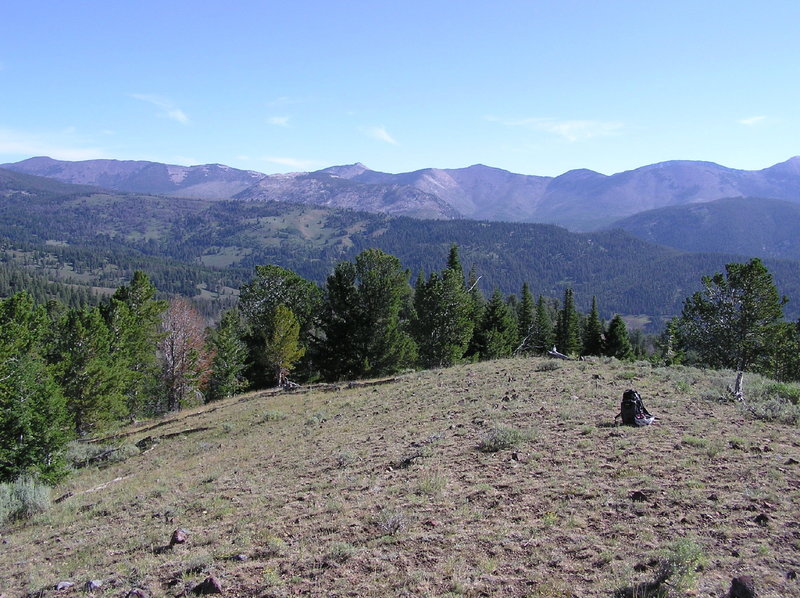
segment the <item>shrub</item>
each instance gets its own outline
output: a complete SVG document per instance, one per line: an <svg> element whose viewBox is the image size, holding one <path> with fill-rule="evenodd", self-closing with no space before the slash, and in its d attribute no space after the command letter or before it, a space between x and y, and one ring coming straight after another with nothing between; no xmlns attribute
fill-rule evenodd
<svg viewBox="0 0 800 598"><path fill-rule="evenodd" d="M504 426L496 426L489 430L479 444L478 449L482 452L488 453L513 448L523 439L523 435L519 430Z"/></svg>
<svg viewBox="0 0 800 598"><path fill-rule="evenodd" d="M30 477L21 477L12 483L0 483L0 525L12 520L26 519L48 510L50 506L50 488Z"/></svg>

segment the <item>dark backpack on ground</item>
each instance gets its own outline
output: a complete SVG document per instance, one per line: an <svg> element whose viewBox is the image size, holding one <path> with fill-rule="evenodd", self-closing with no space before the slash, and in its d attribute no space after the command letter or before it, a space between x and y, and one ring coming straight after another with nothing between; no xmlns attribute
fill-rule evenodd
<svg viewBox="0 0 800 598"><path fill-rule="evenodd" d="M644 405L639 393L631 389L627 389L623 394L620 412L615 418L616 419L621 417L623 425L640 426L650 425L655 418L648 412Z"/></svg>

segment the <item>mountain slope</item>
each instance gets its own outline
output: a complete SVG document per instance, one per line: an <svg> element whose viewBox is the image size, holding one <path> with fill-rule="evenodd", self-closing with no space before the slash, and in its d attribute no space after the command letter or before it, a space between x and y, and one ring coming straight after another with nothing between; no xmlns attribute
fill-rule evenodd
<svg viewBox="0 0 800 598"><path fill-rule="evenodd" d="M612 226L620 228L646 241L694 252L720 252L768 258L800 259L800 204L772 199L741 197L669 207L643 212L615 222Z"/></svg>
<svg viewBox="0 0 800 598"><path fill-rule="evenodd" d="M90 185L116 191L168 195L206 199L229 198L254 184L266 175L250 171L244 171L217 164L187 167L143 161L91 160L74 162L54 160L46 157L36 157L16 163L1 165L7 169L75 184Z"/></svg>
<svg viewBox="0 0 800 598"><path fill-rule="evenodd" d="M446 218L461 217L502 221L554 223L576 230L598 230L619 219L646 210L740 196L763 197L800 203L800 157L757 171L731 169L710 162L688 161L663 162L608 176L588 170L573 170L557 177L523 175L481 165L457 169L425 169L408 173L392 174L370 170L362 164L332 167L312 173L268 175L216 165L184 167L145 162L102 160L68 162L37 158L2 166L9 169L71 182L96 185L119 191L162 194L196 198L285 201L427 218Z"/></svg>

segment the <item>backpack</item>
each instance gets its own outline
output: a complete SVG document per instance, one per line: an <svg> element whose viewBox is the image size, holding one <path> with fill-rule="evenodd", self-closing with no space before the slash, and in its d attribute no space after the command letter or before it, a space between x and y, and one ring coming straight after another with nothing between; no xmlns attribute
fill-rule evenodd
<svg viewBox="0 0 800 598"><path fill-rule="evenodd" d="M621 405L620 412L615 418L616 419L621 417L623 425L640 426L644 426L652 424L655 418L650 414L644 406L640 394L634 390L628 389L623 394Z"/></svg>

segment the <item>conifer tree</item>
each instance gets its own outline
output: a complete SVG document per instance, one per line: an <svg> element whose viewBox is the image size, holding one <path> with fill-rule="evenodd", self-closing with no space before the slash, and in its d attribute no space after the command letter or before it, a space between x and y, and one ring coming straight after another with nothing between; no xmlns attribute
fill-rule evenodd
<svg viewBox="0 0 800 598"><path fill-rule="evenodd" d="M211 372L208 387L208 401L217 400L231 396L246 388L248 383L244 373L248 356L248 349L243 339L244 331L238 310L232 309L224 313L216 329L212 331L210 341L210 351L212 355Z"/></svg>
<svg viewBox="0 0 800 598"><path fill-rule="evenodd" d="M518 306L518 343L519 351L525 353L531 353L534 349L534 328L536 313L536 306L531 293L527 281L523 285L521 293L521 300Z"/></svg>
<svg viewBox="0 0 800 598"><path fill-rule="evenodd" d="M446 367L453 364L462 357L472 336L473 324L471 317L471 300L464 287L463 278L458 269L448 266L441 274L433 273L426 282L422 279L422 275L418 278L414 296L414 312L412 332L419 349L419 361L423 367Z"/></svg>
<svg viewBox="0 0 800 598"><path fill-rule="evenodd" d="M48 321L44 308L35 306L31 296L25 291L0 301L0 481L8 482L24 474L38 474L45 482L55 482L66 473L64 448L71 435L71 426L64 397L45 361L43 341L47 335Z"/></svg>
<svg viewBox="0 0 800 598"><path fill-rule="evenodd" d="M71 416L76 435L81 436L101 430L116 420L123 418L127 413L125 386L127 375L123 361L113 358L111 350L113 340L98 308L86 309L71 309L63 317L58 325L49 353L57 379L65 396L68 411Z"/></svg>
<svg viewBox="0 0 800 598"><path fill-rule="evenodd" d="M112 335L111 350L112 357L126 369L125 391L128 410L132 416L146 414L155 408L158 395L158 378L159 372L156 350L160 335L159 327L161 315L168 305L165 301L155 299L156 290L145 273L136 270L129 285L120 287L102 308L103 317Z"/></svg>
<svg viewBox="0 0 800 598"><path fill-rule="evenodd" d="M272 371L276 381L280 383L283 371L287 373L292 370L299 359L305 354L306 350L299 342L300 325L292 310L282 304L276 308L273 328L271 337L268 341L264 354L265 366Z"/></svg>
<svg viewBox="0 0 800 598"><path fill-rule="evenodd" d="M349 379L390 374L413 364L416 358L416 345L407 331L408 323L405 318L411 298L411 288L408 282L409 272L402 269L398 259L377 249L368 249L357 255L355 263L345 262L339 263L327 281L324 304L320 321L321 337L315 351L322 375L328 380Z"/></svg>
<svg viewBox="0 0 800 598"><path fill-rule="evenodd" d="M473 323L473 333L468 346L466 356L476 359L480 356L480 348L478 344L477 333L482 321L484 307L486 302L479 285L480 278L477 274L476 266L473 264L470 269L468 276L466 288L470 297L470 318Z"/></svg>
<svg viewBox="0 0 800 598"><path fill-rule="evenodd" d="M276 316L278 307L282 305L290 310L299 325L298 341L304 353L309 346L311 333L321 306L322 292L317 285L303 278L294 272L275 265L256 266L256 277L242 287L239 305L246 327L245 341L249 348L250 356L249 360L250 366L246 371L247 378L257 386L274 384L274 368L264 366L270 343L275 336L275 330L278 320Z"/></svg>
<svg viewBox="0 0 800 598"><path fill-rule="evenodd" d="M499 290L495 289L491 298L484 308L480 325L475 335L479 353L480 359L493 359L510 356L515 346L517 335L517 327L511 311Z"/></svg>
<svg viewBox="0 0 800 598"><path fill-rule="evenodd" d="M626 325L620 314L615 314L609 325L606 343L606 355L612 357L623 360L633 358L633 349L629 339Z"/></svg>
<svg viewBox="0 0 800 598"><path fill-rule="evenodd" d="M773 336L783 316L782 310L786 300L779 295L771 274L757 257L745 264L737 263L726 264L726 274L718 273L711 277L702 277L703 289L685 300L680 321L681 337L688 348L695 350L706 365L737 370L758 369L768 357L770 349L774 344Z"/></svg>
<svg viewBox="0 0 800 598"><path fill-rule="evenodd" d="M537 302L535 315L531 337L531 346L534 351L540 354L544 353L549 350L555 343L555 335L550 310L543 296L539 295Z"/></svg>
<svg viewBox="0 0 800 598"><path fill-rule="evenodd" d="M593 296L591 310L587 320L584 331L583 348L582 354L596 356L603 355L604 351L603 329L603 325L600 319L597 304L596 296Z"/></svg>
<svg viewBox="0 0 800 598"><path fill-rule="evenodd" d="M564 295L564 300L562 308L559 312L555 333L555 340L557 348L561 353L568 355L577 355L581 349L580 330L580 320L574 305L574 298L572 288L566 288Z"/></svg>

